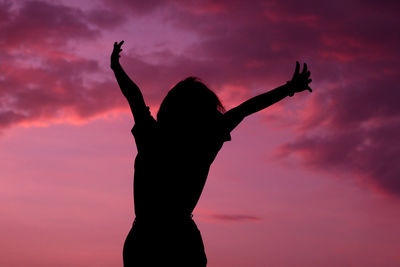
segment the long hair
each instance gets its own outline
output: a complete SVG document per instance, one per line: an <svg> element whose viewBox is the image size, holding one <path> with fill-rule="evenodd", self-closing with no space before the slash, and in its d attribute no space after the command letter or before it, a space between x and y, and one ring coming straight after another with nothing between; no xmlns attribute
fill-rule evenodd
<svg viewBox="0 0 400 267"><path fill-rule="evenodd" d="M225 110L221 102L215 93L196 77L188 77L175 85L168 93L161 104L161 105L157 114L157 120L160 126L168 128L198 128L204 126L210 120L214 120L224 112Z"/></svg>

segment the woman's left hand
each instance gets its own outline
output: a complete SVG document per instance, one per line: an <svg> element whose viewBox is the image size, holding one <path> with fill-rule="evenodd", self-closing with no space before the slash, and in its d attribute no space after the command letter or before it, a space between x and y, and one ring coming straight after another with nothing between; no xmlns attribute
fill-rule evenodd
<svg viewBox="0 0 400 267"><path fill-rule="evenodd" d="M310 72L307 68L307 64L305 63L304 63L302 72L300 74L300 65L298 61L297 60L295 71L293 76L291 80L289 83L293 92L301 92L305 90L312 92L312 90L309 85L311 83L312 79L310 79Z"/></svg>

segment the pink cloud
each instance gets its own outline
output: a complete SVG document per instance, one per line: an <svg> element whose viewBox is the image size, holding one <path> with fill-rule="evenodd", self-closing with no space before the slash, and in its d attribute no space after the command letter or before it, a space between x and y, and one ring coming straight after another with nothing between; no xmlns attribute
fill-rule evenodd
<svg viewBox="0 0 400 267"><path fill-rule="evenodd" d="M36 1L23 2L18 8L12 8L11 2L3 2L0 9L4 19L0 26L0 33L2 37L0 57L3 61L0 67L1 71L0 110L0 129L19 123L32 122L36 120L50 120L73 114L81 118L90 117L94 115L119 106L123 103L115 90L110 90L115 84L103 81L87 83L84 77L90 74L100 73L100 69L97 61L84 58L68 51L68 43L72 40L94 40L100 37L100 31L94 27L103 27L104 21L99 20L100 16L111 21L114 15L101 9L94 9L90 12L86 13L79 9L65 6ZM121 22L121 19L117 19L112 23L108 23L106 27L112 27Z"/></svg>
<svg viewBox="0 0 400 267"><path fill-rule="evenodd" d="M127 13L128 15L131 11L135 15L145 15L153 12L159 9L159 8L164 7L169 3L169 1L157 0L150 0L146 1L136 0L131 1L123 0L103 0L104 4L110 8L115 10L114 11L114 12L122 14L123 13Z"/></svg>
<svg viewBox="0 0 400 267"><path fill-rule="evenodd" d="M58 45L64 46L69 39L93 39L97 37L99 33L97 30L90 28L85 19L86 17L83 11L75 8L38 1L26 1L17 10L11 9L12 5L1 5L2 13L6 13L8 20L3 23L0 28L0 33L3 38L1 45L2 48L15 49L22 47L29 49L33 47L41 46L45 44Z"/></svg>
<svg viewBox="0 0 400 267"><path fill-rule="evenodd" d="M308 61L312 73L314 94L288 100L273 108L268 120L290 121L279 125L297 124L296 140L281 147L282 154L298 153L306 165L319 169L333 168L339 171L359 174L366 177L363 182L381 187L388 192L398 194L400 186L396 177L400 174L394 166L399 144L391 135L398 131L400 109L397 104L399 68L398 64L400 40L396 31L399 23L395 12L397 3L367 1L362 3L343 1L330 2L310 1L303 2L293 1L254 1L250 4L239 1L203 1L189 3L185 1L103 1L103 8L83 9L37 1L23 2L17 9L3 1L0 7L0 34L5 37L0 42L1 77L0 104L0 127L4 128L20 123L38 120L50 121L73 115L80 119L86 119L111 111L126 108L111 74L96 82L88 82L86 76L104 77L104 70L98 61L80 56L75 52L80 42L95 42L102 39L107 30L129 25L139 16L142 20L155 18L176 29L176 39L183 38L177 32L188 31L198 39L179 54L172 49L162 48L145 55L129 49L130 43L126 43L129 52L123 52L122 63L142 88L149 105L157 106L168 89L180 80L190 75L198 76L224 97L231 97L226 88L240 88L240 96L228 101L229 105L282 84L290 78L295 60ZM130 17L129 11L136 15Z"/></svg>
<svg viewBox="0 0 400 267"><path fill-rule="evenodd" d="M400 108L396 101L400 96L395 76L381 74L376 79L372 65L372 69L365 73L373 73L364 77L353 77L350 83L344 86L336 85L312 98L308 104L306 109L299 118L303 122L299 126L297 139L282 146L278 152L284 155L296 154L300 156L304 164L313 168L352 177L363 184L376 187L381 191L396 195L400 195L400 170L397 163L400 144L398 137L400 133Z"/></svg>

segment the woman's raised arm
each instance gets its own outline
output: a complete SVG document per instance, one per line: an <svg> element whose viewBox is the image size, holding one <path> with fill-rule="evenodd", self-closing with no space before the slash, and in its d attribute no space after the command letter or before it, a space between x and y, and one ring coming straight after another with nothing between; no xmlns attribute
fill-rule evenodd
<svg viewBox="0 0 400 267"><path fill-rule="evenodd" d="M122 51L121 47L124 42L123 40L119 43L115 42L113 51L111 55L111 68L114 72L116 78L120 88L123 94L128 101L135 121L136 123L146 116L148 111L142 94L139 88L129 77L125 72L120 64L119 59L120 55L118 54Z"/></svg>
<svg viewBox="0 0 400 267"><path fill-rule="evenodd" d="M306 90L312 91L308 84L312 81L310 78L310 71L308 71L306 63L304 63L303 71L300 74L300 66L299 62L296 62L296 68L292 79L285 84L277 88L252 98L244 102L238 106L228 111L224 114L224 120L225 124L229 131L232 131L245 117L250 115L263 109L281 100L287 96L293 96L295 92L300 92Z"/></svg>

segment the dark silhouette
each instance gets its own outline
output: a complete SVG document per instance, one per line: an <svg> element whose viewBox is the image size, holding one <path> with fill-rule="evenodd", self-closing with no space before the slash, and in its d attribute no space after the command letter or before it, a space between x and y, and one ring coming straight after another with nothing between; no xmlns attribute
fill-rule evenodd
<svg viewBox="0 0 400 267"><path fill-rule="evenodd" d="M206 266L207 260L200 232L192 219L192 213L202 192L211 165L224 142L231 140L230 133L246 116L261 110L297 92L309 90L310 74L305 63L302 73L299 72L300 66L298 62L292 79L284 85L253 98L226 112L217 96L198 79L190 77L180 82L170 90L161 104L156 121L151 115L140 90L124 71L119 62L122 42L115 43L111 58L111 66L123 94L128 101L135 121L132 131L137 147L138 153L135 160L134 187L134 205L136 218L124 244L123 254L124 266Z"/></svg>

